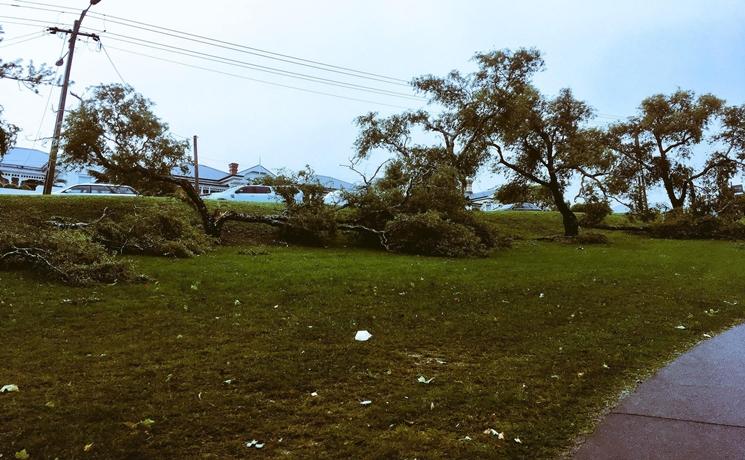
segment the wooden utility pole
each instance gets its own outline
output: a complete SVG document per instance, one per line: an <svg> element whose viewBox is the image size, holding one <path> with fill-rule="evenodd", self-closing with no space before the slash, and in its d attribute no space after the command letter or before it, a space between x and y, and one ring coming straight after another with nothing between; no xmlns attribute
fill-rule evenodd
<svg viewBox="0 0 745 460"><path fill-rule="evenodd" d="M59 32L71 34L68 50L66 66L64 78L60 96L53 138L48 161L43 191L44 196L51 194L56 171L57 156L59 145L67 95L69 84L75 46L78 36L85 36L93 39L99 42L100 38L97 35L88 33L80 33L80 27L82 22L90 7L100 2L100 0L91 0L89 6L83 10L79 19L75 21L72 30L61 29L54 27L47 29L51 34L55 34Z"/></svg>
<svg viewBox="0 0 745 460"><path fill-rule="evenodd" d="M194 134L193 139L193 152L194 174L194 180L196 192L201 195L200 187L199 182L199 173L198 150L198 136Z"/></svg>

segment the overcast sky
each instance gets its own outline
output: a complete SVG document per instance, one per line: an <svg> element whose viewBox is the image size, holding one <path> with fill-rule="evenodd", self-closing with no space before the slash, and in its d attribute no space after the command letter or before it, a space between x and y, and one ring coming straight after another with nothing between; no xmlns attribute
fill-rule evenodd
<svg viewBox="0 0 745 460"><path fill-rule="evenodd" d="M712 93L734 104L745 104L745 0L570 1L424 0L316 0L312 1L200 0L103 0L90 11L121 17L288 55L406 80L421 74L443 74L455 68L467 71L473 68L470 58L476 51L533 46L543 50L548 68L537 80L539 87L550 95L567 86L601 113L598 124L632 114L643 97L680 88ZM423 106L415 100L346 89L178 55L115 40L127 36L264 66L401 93L411 93L407 87L305 67L156 34L89 16L83 25L103 31L102 41L124 80L156 103L156 110L178 136L200 135L200 158L203 163L225 170L229 162L238 162L242 168L262 162L265 167L298 169L309 163L318 172L354 181L354 174L340 167L352 154L357 131L353 118L370 110L386 114ZM42 88L38 96L8 81L0 82L5 119L23 128L17 145L49 149L34 138L51 136L54 116L47 104L50 88ZM0 17L6 40L0 47L2 60L21 58L54 64L64 41L58 36L44 36L25 42L8 40L44 29L41 24L31 27L8 23L25 21ZM107 58L93 43L80 42L73 65L74 92L81 93L94 83L122 81ZM123 49L248 77L368 101L361 102L298 91L134 55ZM64 23L69 27L77 15L5 6L10 0L0 1L0 15ZM83 0L35 0L82 10L88 3ZM477 182L477 190L493 186L495 179L483 174ZM55 108L59 92L55 90L50 99Z"/></svg>

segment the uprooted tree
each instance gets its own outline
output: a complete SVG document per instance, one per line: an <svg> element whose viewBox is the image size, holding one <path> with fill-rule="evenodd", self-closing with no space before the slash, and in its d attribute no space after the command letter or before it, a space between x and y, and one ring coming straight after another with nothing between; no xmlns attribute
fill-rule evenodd
<svg viewBox="0 0 745 460"><path fill-rule="evenodd" d="M180 189L186 200L199 214L205 233L218 238L226 222L236 221L269 225L287 230L293 229L302 234L304 230L303 225L321 225L317 218L322 209L322 200L319 201L321 187L311 182L300 183L287 177L286 191L291 187L303 192L304 198L297 203L289 195L285 197L286 211L275 215L246 214L230 210L210 210L188 179L172 176L173 170L185 172L189 164L189 142L176 140L169 132L169 126L155 115L152 102L136 92L130 86L118 84L107 84L93 87L79 106L71 111L67 116L61 142L63 164L81 168L101 168L94 173L98 179L116 183L140 184L145 183L151 189L156 184ZM363 227L345 225L341 230L366 231Z"/></svg>
<svg viewBox="0 0 745 460"><path fill-rule="evenodd" d="M465 122L457 118L455 113L444 111L435 115L421 110L382 118L373 112L356 119L361 131L355 143L357 151L350 167L356 171L356 165L370 158L373 152L379 150L387 152L393 156L381 165L370 179L362 175L364 186L345 196L356 223L384 234L387 249L396 251L444 256L484 255L498 243L492 230L466 210L468 203L465 193L469 182L488 158L488 153L482 147L478 133L471 132ZM416 87L433 98L435 93L460 91L458 76L453 74L454 83L448 88L432 87L426 77L415 81Z"/></svg>
<svg viewBox="0 0 745 460"><path fill-rule="evenodd" d="M70 166L83 168L98 167L103 170L96 172L96 178L116 183L137 183L161 184L165 187L179 187L187 201L199 214L205 233L211 236L218 237L225 222L229 220L271 223L277 221L270 216L257 216L227 211L210 211L189 180L172 176L174 170L185 172L189 162L189 145L187 141L179 141L170 134L168 125L156 116L152 108L153 104L129 86L118 84L106 84L93 87L87 97L67 115L61 141L62 163Z"/></svg>
<svg viewBox="0 0 745 460"><path fill-rule="evenodd" d="M636 115L623 122L611 126L609 132L613 149L617 153L609 183L609 190L632 199L631 208L643 212L649 207L646 191L650 187L662 184L672 209L680 210L689 205L695 208L712 203L711 194L715 192L720 202L729 188L729 181L738 170L742 170L745 153L742 142L745 124L743 107L725 107L725 101L710 94L697 96L691 91L679 90L670 95L657 94L643 100ZM694 159L702 153L705 160L698 165Z"/></svg>

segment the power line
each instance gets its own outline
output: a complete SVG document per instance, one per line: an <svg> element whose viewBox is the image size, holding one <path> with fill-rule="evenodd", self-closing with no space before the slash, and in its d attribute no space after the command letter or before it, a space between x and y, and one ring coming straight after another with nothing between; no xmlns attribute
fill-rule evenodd
<svg viewBox="0 0 745 460"><path fill-rule="evenodd" d="M219 63L256 70L262 72L333 86L343 87L349 89L374 93L393 97L397 97L421 101L426 100L421 97L389 90L319 77L256 64L211 54L137 38L89 28L87 30L94 30L107 36L112 40L144 47Z"/></svg>
<svg viewBox="0 0 745 460"><path fill-rule="evenodd" d="M307 67L328 72L332 72L360 78L364 78L394 85L409 86L409 82L403 79L366 71L325 63L321 61L313 60L276 52L201 35L116 16L95 12L91 12L92 17L112 23L194 42L259 56L264 58ZM66 9L65 13L72 14L75 9L70 7L26 0L15 0L16 2L33 5L49 6ZM10 4L11 6L57 12L57 10L51 10L35 7Z"/></svg>
<svg viewBox="0 0 745 460"><path fill-rule="evenodd" d="M188 49L176 46L116 33L89 28L85 28L110 35L113 40L173 53L229 65L236 65L258 71L312 82L332 86L336 86L359 91L370 92L375 94L421 101L427 99L412 94L408 94L386 89L373 87L344 81L325 78L253 63ZM35 19L25 18L13 18L18 19L41 22Z"/></svg>
<svg viewBox="0 0 745 460"><path fill-rule="evenodd" d="M275 86L315 94L353 101L373 104L401 109L411 109L407 107L374 101L345 96L336 94L313 90L305 88L282 84L270 81L258 79L228 72L221 71L211 68L199 66L169 59L150 55L116 47L108 47L111 49L115 49L119 51L152 59L188 67L214 73Z"/></svg>
<svg viewBox="0 0 745 460"><path fill-rule="evenodd" d="M45 36L46 35L42 32L37 32L34 36L26 38L22 40L18 40L11 43L6 43L4 39L0 45L0 48L5 48L9 47L35 40L36 40Z"/></svg>
<svg viewBox="0 0 745 460"><path fill-rule="evenodd" d="M243 75L220 71L215 69L204 67L173 60L120 48L108 46L109 49L115 49L124 52L166 62L219 74L230 76L241 79L304 92L332 97L340 99L362 102L402 109L410 109L408 107L364 99L352 97L304 88L253 78ZM11 17L15 19L44 24L49 22L35 19Z"/></svg>
<svg viewBox="0 0 745 460"><path fill-rule="evenodd" d="M50 104L53 91L55 87L54 85L50 85L49 93L36 134L33 143L32 147L35 147L37 142L41 139L39 137L47 114L47 110ZM53 77L53 80L56 80L59 73L59 67L56 67ZM65 42L63 39L61 46L61 48L58 54L61 56L65 46Z"/></svg>
<svg viewBox="0 0 745 460"><path fill-rule="evenodd" d="M21 39L26 38L32 35L38 34L44 31L42 30L44 29L40 30L39 30L18 36L7 38L0 38L0 41L4 42L20 40Z"/></svg>
<svg viewBox="0 0 745 460"><path fill-rule="evenodd" d="M111 65L120 79L124 85L129 86L115 64L108 52L106 48L103 44L99 42L100 46Z"/></svg>

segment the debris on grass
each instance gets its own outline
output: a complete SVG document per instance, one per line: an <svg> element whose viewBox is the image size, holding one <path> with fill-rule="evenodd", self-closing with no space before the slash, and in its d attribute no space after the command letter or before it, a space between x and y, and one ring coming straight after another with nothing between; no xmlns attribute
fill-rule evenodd
<svg viewBox="0 0 745 460"><path fill-rule="evenodd" d="M83 451L86 452L87 452L91 451L94 445L94 444L92 441L91 443L85 444L84 448L83 446Z"/></svg>
<svg viewBox="0 0 745 460"><path fill-rule="evenodd" d="M13 384L8 384L3 386L0 389L0 393L4 393L17 392L19 391L19 387L17 385Z"/></svg>
<svg viewBox="0 0 745 460"><path fill-rule="evenodd" d="M360 402L360 405L367 406L372 404L372 401L370 400L364 400Z"/></svg>
<svg viewBox="0 0 745 460"><path fill-rule="evenodd" d="M706 339L712 338L712 335L711 335L707 333L703 333L703 337L708 338Z"/></svg>
<svg viewBox="0 0 745 460"><path fill-rule="evenodd" d="M244 444L247 448L251 448L262 449L265 445L265 443L261 443L254 439L250 441L248 441Z"/></svg>
<svg viewBox="0 0 745 460"><path fill-rule="evenodd" d="M315 391L311 393L312 398L313 397L317 397L318 395L319 394Z"/></svg>
<svg viewBox="0 0 745 460"><path fill-rule="evenodd" d="M228 385L232 384L235 380L236 379L228 379L223 382Z"/></svg>
<svg viewBox="0 0 745 460"><path fill-rule="evenodd" d="M235 299L234 301L234 305L236 306L240 306L241 305L241 301L239 299Z"/></svg>
<svg viewBox="0 0 745 460"><path fill-rule="evenodd" d="M356 332L355 339L357 341L363 341L363 342L368 340L373 336L366 330L360 330Z"/></svg>
<svg viewBox="0 0 745 460"><path fill-rule="evenodd" d="M514 438L514 442L518 444L522 444L522 442L520 438L519 437L515 437L517 438Z"/></svg>
<svg viewBox="0 0 745 460"><path fill-rule="evenodd" d="M684 330L687 328L683 325L679 325L675 327L676 329L680 330Z"/></svg>
<svg viewBox="0 0 745 460"><path fill-rule="evenodd" d="M731 301L723 300L723 303L733 306L738 304L739 303L735 300L736 301Z"/></svg>
<svg viewBox="0 0 745 460"><path fill-rule="evenodd" d="M489 434L496 437L500 440L504 440L505 438L504 432L499 432L493 428L489 428L489 429L484 430L484 434Z"/></svg>
<svg viewBox="0 0 745 460"><path fill-rule="evenodd" d="M541 292L539 295L539 298L543 298L545 297L544 293Z"/></svg>
<svg viewBox="0 0 745 460"><path fill-rule="evenodd" d="M434 377L428 379L424 376L419 376L417 380L419 383L426 384L430 384L434 379Z"/></svg>

